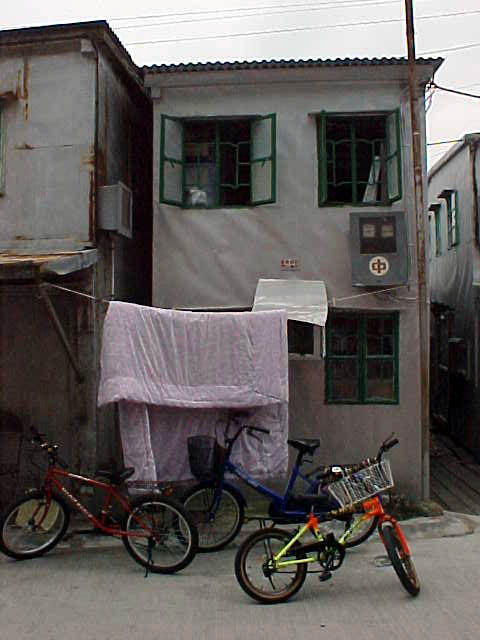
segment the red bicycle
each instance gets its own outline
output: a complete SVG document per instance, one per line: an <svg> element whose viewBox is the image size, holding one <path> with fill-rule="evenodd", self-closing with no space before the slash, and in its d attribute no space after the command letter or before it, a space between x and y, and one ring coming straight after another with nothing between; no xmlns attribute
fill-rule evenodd
<svg viewBox="0 0 480 640"><path fill-rule="evenodd" d="M28 492L24 497L8 508L0 520L0 550L9 557L19 560L39 557L52 549L62 540L69 526L71 505L79 511L90 521L94 528L106 535L121 537L126 549L133 559L145 568L146 572L173 573L185 568L194 558L198 544L198 533L191 517L182 505L159 491L130 500L117 489L134 473L134 468L126 468L119 471L97 471L96 475L103 480L73 474L67 470L68 465L58 456L58 446L47 442L36 429L32 427L32 441L48 456L48 467L46 477L42 487ZM66 478L105 492L105 499L99 516L95 516L63 483ZM120 524L111 521L110 515L112 506L115 502L123 513Z"/></svg>

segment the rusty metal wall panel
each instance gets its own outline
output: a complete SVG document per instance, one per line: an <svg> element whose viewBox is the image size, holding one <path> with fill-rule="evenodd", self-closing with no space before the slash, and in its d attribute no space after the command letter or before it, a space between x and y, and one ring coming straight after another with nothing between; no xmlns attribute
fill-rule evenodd
<svg viewBox="0 0 480 640"><path fill-rule="evenodd" d="M95 61L75 51L66 51L59 53L34 54L24 57L0 57L0 73L19 74L19 98L5 105L6 136L5 193L0 199L0 249L65 249L80 248L89 242L89 207L90 177L93 170Z"/></svg>

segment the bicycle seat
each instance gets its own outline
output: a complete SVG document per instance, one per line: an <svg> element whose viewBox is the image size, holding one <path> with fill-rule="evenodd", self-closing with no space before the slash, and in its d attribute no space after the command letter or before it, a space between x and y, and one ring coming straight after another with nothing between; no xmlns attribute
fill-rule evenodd
<svg viewBox="0 0 480 640"><path fill-rule="evenodd" d="M100 469L95 472L95 475L104 478L109 481L113 485L119 485L133 475L135 471L135 467L129 467L118 470L104 470Z"/></svg>
<svg viewBox="0 0 480 640"><path fill-rule="evenodd" d="M305 454L313 455L315 451L320 445L320 439L308 439L294 440L290 439L287 440L288 444L298 450L300 453Z"/></svg>

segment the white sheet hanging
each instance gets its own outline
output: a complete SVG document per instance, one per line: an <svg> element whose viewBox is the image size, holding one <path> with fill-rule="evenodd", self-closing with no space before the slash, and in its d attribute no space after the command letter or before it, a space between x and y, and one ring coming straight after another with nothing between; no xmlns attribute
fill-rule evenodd
<svg viewBox="0 0 480 640"><path fill-rule="evenodd" d="M104 324L98 405L119 401L121 430L125 461L137 469L134 479L183 480L190 476L187 458L186 438L191 435L214 432L215 423L225 418L225 410L231 408L251 409L250 423L269 428L273 433L264 440L263 451L256 440L244 437L236 449L237 458L255 477L279 475L286 471L288 457L286 440L288 431L288 359L286 333L286 314L282 311L255 313L195 313L156 309L125 303L115 302L110 304Z"/></svg>

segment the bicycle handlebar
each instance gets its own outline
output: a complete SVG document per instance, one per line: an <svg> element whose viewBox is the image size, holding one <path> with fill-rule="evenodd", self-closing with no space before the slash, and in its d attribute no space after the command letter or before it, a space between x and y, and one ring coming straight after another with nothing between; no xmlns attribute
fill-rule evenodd
<svg viewBox="0 0 480 640"><path fill-rule="evenodd" d="M340 465L335 465L327 466L321 465L309 471L306 477L309 478L317 474L317 480L323 480L328 478L333 475L335 476L349 474L359 471L372 464L381 462L384 453L388 451L399 443L398 438L395 438L393 433L384 440L380 446L376 456L373 458L367 458L356 464Z"/></svg>
<svg viewBox="0 0 480 640"><path fill-rule="evenodd" d="M50 464L57 464L64 469L68 469L68 463L61 458L58 454L58 445L52 444L47 442L44 438L45 434L40 433L34 426L30 426L30 430L32 434L32 438L31 440L33 444L38 444L41 449L47 453Z"/></svg>

